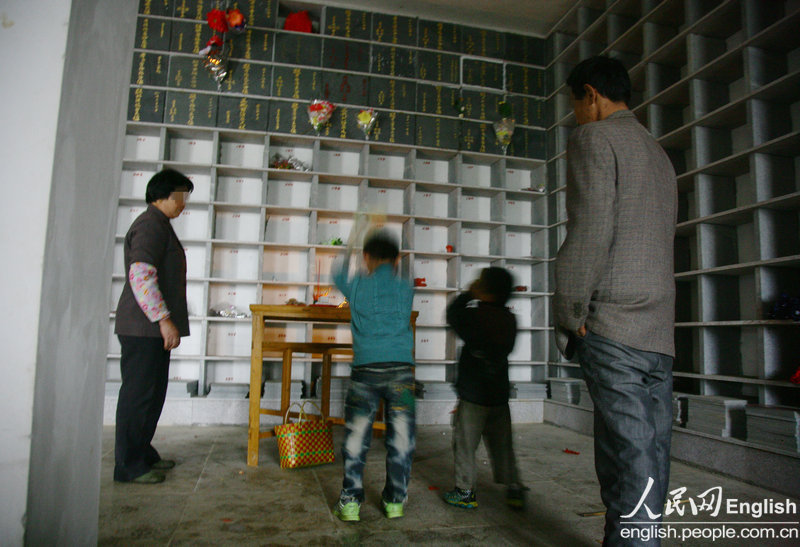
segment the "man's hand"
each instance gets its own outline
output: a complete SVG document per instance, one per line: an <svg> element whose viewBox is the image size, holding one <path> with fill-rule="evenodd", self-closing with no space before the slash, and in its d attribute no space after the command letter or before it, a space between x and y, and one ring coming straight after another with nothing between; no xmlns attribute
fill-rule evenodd
<svg viewBox="0 0 800 547"><path fill-rule="evenodd" d="M578 336L582 338L586 336L587 330L585 325L584 325L580 327L577 332Z"/></svg>
<svg viewBox="0 0 800 547"><path fill-rule="evenodd" d="M177 328L168 316L167 317L159 321L159 327L161 335L164 341L164 349L167 351L177 348L180 344L180 335Z"/></svg>

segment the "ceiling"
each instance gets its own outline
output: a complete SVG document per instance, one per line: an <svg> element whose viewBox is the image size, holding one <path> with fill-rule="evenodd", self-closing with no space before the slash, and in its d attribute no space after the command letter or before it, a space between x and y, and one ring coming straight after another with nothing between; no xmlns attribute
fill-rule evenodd
<svg viewBox="0 0 800 547"><path fill-rule="evenodd" d="M450 22L490 29L546 37L553 26L578 0L327 0L325 5L355 8L375 12L389 13L446 22Z"/></svg>

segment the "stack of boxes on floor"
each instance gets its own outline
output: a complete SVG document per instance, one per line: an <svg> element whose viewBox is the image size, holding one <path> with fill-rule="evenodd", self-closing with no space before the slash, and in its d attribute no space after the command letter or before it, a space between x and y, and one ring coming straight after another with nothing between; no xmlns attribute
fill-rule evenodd
<svg viewBox="0 0 800 547"><path fill-rule="evenodd" d="M745 408L747 404L747 400L719 396L697 395L686 395L688 406L687 412L688 416L686 427L691 430L718 436L745 439L746 435L746 423Z"/></svg>
<svg viewBox="0 0 800 547"><path fill-rule="evenodd" d="M241 383L228 383L218 382L216 383L211 383L209 387L209 393L206 395L210 398L229 399L244 399L248 397L249 391L249 385Z"/></svg>
<svg viewBox="0 0 800 547"><path fill-rule="evenodd" d="M457 396L453 383L445 381L416 381L415 392L417 398L427 401L456 401ZM525 382L516 382L511 384L511 400L543 400L547 398L547 387L545 383ZM331 382L330 401L330 416L344 416L344 402L349 381L349 377L332 377ZM316 397L320 400L320 392L316 391Z"/></svg>
<svg viewBox="0 0 800 547"><path fill-rule="evenodd" d="M529 382L513 382L512 384L511 397L520 400L542 400L547 398L547 385L543 383Z"/></svg>
<svg viewBox="0 0 800 547"><path fill-rule="evenodd" d="M419 398L429 400L455 400L457 397L453 384L449 382L437 381L426 381L422 382L418 381L416 384L416 396Z"/></svg>
<svg viewBox="0 0 800 547"><path fill-rule="evenodd" d="M197 396L198 392L198 380L176 380L168 382L167 397L173 399L182 399ZM121 380L107 380L105 386L105 392L107 397L117 397L121 384Z"/></svg>
<svg viewBox="0 0 800 547"><path fill-rule="evenodd" d="M281 396L281 380L267 380L264 384L264 386L262 398L280 400ZM298 380L293 380L291 383L290 392L292 401L299 401L304 395L304 385L302 381Z"/></svg>
<svg viewBox="0 0 800 547"><path fill-rule="evenodd" d="M800 452L800 411L789 408L771 408L752 405L746 408L747 432L747 441L791 452Z"/></svg>
<svg viewBox="0 0 800 547"><path fill-rule="evenodd" d="M578 405L581 398L581 391L580 386L585 384L583 380L574 378L551 378L548 380L550 388L550 399L559 402Z"/></svg>
<svg viewBox="0 0 800 547"><path fill-rule="evenodd" d="M673 412L673 426L684 427L687 421L687 406L688 406L686 394L677 392L673 392L672 404Z"/></svg>
<svg viewBox="0 0 800 547"><path fill-rule="evenodd" d="M735 438L766 447L794 453L800 453L800 410L788 407L770 407L748 403L747 400L720 396L694 395L676 392L673 395L673 425L712 435Z"/></svg>

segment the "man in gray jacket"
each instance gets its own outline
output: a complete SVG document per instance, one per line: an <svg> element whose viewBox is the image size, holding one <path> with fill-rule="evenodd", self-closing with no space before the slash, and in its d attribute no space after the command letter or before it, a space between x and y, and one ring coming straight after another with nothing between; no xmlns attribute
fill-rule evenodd
<svg viewBox="0 0 800 547"><path fill-rule="evenodd" d="M671 404L674 345L674 296L673 242L677 207L677 186L675 172L664 150L628 109L631 87L627 71L618 60L595 56L578 64L567 79L578 127L571 133L567 147L567 236L556 258L554 310L557 347L569 359L577 355L594 405L595 465L606 510L605 545L659 545L659 539L647 537L661 517L668 486L672 409Z"/></svg>

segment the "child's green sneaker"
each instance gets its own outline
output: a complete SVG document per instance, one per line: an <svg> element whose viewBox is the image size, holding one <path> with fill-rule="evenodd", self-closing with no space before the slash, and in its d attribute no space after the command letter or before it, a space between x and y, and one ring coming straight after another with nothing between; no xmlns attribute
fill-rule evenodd
<svg viewBox="0 0 800 547"><path fill-rule="evenodd" d="M466 508L477 508L477 503L475 493L473 490L469 489L464 490L456 487L455 489L444 494L443 498L446 503L459 507Z"/></svg>
<svg viewBox="0 0 800 547"><path fill-rule="evenodd" d="M334 510L334 515L342 521L347 522L356 522L360 520L360 504L356 502L350 502L344 503L340 500Z"/></svg>
<svg viewBox="0 0 800 547"><path fill-rule="evenodd" d="M386 517L390 519L403 517L404 515L403 511L404 507L404 503L392 503L382 500L382 504L384 513Z"/></svg>

